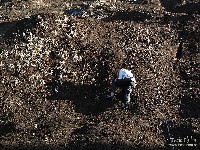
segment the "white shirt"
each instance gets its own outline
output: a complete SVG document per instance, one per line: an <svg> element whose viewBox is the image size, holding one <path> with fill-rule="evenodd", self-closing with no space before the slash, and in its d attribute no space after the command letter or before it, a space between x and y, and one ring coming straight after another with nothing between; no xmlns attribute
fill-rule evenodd
<svg viewBox="0 0 200 150"><path fill-rule="evenodd" d="M136 83L136 81L134 77L133 76L133 75L130 70L125 69L121 69L119 72L118 79L131 78L132 81Z"/></svg>

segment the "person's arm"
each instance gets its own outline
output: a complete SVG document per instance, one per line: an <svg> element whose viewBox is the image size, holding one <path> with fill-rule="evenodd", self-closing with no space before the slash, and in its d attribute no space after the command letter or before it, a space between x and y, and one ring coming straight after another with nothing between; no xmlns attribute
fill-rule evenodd
<svg viewBox="0 0 200 150"><path fill-rule="evenodd" d="M123 79L124 75L124 71L122 69L119 71L118 78L119 79Z"/></svg>
<svg viewBox="0 0 200 150"><path fill-rule="evenodd" d="M133 84L133 88L135 88L137 84L136 81L135 77L133 77L132 80Z"/></svg>

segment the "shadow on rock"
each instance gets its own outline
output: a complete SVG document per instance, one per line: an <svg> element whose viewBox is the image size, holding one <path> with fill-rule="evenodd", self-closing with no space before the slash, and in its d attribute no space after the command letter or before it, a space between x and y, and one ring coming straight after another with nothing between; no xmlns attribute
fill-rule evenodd
<svg viewBox="0 0 200 150"><path fill-rule="evenodd" d="M128 0L129 3L134 4L148 4L148 0Z"/></svg>
<svg viewBox="0 0 200 150"><path fill-rule="evenodd" d="M16 129L15 124L11 122L6 122L8 123L0 124L0 136L4 136L8 134L16 131Z"/></svg>
<svg viewBox="0 0 200 150"><path fill-rule="evenodd" d="M47 87L50 92L50 95L46 97L48 98L46 99L53 100L68 100L73 101L74 105L75 103L76 108L75 108L77 112L80 112L84 114L97 114L103 111L112 106L113 103L110 101L106 100L106 95L104 95L103 91L99 91L100 87L93 85L76 85L70 82L58 80L54 80L47 83Z"/></svg>
<svg viewBox="0 0 200 150"><path fill-rule="evenodd" d="M189 91L188 93L181 97L180 113L181 113L180 115L184 118L200 118L200 103L198 98L198 94L193 90Z"/></svg>
<svg viewBox="0 0 200 150"><path fill-rule="evenodd" d="M147 20L150 20L151 19L151 15L147 13L143 12L133 11L126 11L122 12L116 12L113 16L105 18L105 19L102 20L107 21L117 21L115 20L128 21L143 22Z"/></svg>
<svg viewBox="0 0 200 150"><path fill-rule="evenodd" d="M177 13L199 13L200 11L200 4L198 3L193 3L181 4L183 3L182 0L160 0L161 5L165 8L165 10L170 12Z"/></svg>
<svg viewBox="0 0 200 150"><path fill-rule="evenodd" d="M105 96L109 94L108 91L109 90L105 91L101 87L93 85L76 85L70 82L58 80L54 80L47 83L47 88L49 92L50 90L50 95L46 97L49 100L69 100L73 102L75 104L76 108L75 108L77 112L80 112L84 114L90 114L97 115L102 112L103 112L108 109L110 109L121 108L120 101L120 99L121 101L123 96L121 91L117 92L115 98L112 100L108 100ZM132 102L131 103L130 108L132 113L136 113L138 105L135 103L137 98L133 95L131 95ZM106 83L102 83L103 86Z"/></svg>
<svg viewBox="0 0 200 150"><path fill-rule="evenodd" d="M27 40L22 33L24 32L25 34L28 30L30 31L35 28L40 21L41 21L40 19L40 15L34 15L29 18L25 18L20 20L10 22L6 22L0 23L0 35L2 38L9 39L10 39Z"/></svg>

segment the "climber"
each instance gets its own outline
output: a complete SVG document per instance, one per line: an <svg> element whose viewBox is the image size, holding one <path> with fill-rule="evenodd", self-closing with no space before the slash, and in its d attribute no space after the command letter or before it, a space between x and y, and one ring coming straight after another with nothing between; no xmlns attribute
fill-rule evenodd
<svg viewBox="0 0 200 150"><path fill-rule="evenodd" d="M125 68L125 64L123 64L121 69L119 70L118 77L112 82L110 90L111 90L111 92L110 96L107 97L107 99L111 100L113 99L116 88L120 88L121 89L123 93L122 106L123 109L127 109L129 107L130 101L130 97L132 90L133 87L134 89L136 85L136 81L135 78L131 72L130 70L126 69Z"/></svg>

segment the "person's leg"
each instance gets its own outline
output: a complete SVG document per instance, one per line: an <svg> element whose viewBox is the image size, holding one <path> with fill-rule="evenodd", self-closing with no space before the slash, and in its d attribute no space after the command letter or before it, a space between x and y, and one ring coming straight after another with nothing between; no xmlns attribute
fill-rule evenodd
<svg viewBox="0 0 200 150"><path fill-rule="evenodd" d="M129 97L131 97L132 87L133 86L127 86L124 90L124 98L123 103L125 104L124 107L128 107L130 103L131 98Z"/></svg>

